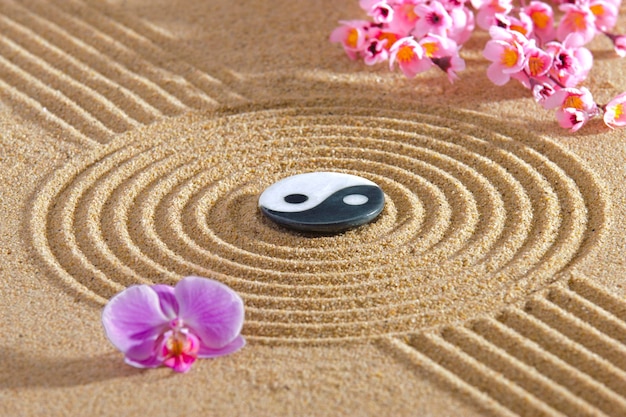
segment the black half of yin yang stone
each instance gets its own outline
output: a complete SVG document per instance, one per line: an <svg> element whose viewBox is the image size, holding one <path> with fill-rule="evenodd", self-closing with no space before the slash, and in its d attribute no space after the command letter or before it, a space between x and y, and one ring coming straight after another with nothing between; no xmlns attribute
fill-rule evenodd
<svg viewBox="0 0 626 417"><path fill-rule="evenodd" d="M379 215L384 206L384 195L380 187L368 185L345 187L331 195L318 205L308 210L297 212L284 212L272 210L265 207L261 207L262 212L275 222L297 230L323 232L338 232L370 222ZM367 202L361 205L350 205L343 202L344 197L353 194L363 195L369 198Z"/></svg>

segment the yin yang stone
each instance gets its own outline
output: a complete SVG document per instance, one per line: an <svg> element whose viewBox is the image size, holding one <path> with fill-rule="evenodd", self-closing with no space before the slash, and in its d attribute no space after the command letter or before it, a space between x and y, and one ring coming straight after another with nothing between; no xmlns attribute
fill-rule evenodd
<svg viewBox="0 0 626 417"><path fill-rule="evenodd" d="M332 172L313 172L288 177L273 184L262 193L259 199L259 207L263 214L273 221L288 228L304 231L321 232L339 232L365 224L375 219L383 209L385 201L382 189L372 181L354 175Z"/></svg>

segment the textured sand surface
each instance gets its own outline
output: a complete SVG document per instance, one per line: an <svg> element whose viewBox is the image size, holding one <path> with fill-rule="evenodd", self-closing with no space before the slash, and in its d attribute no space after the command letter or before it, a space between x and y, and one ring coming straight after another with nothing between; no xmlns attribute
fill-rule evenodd
<svg viewBox="0 0 626 417"><path fill-rule="evenodd" d="M597 119L573 136L558 127L552 113L540 109L518 84L497 88L488 81L481 52L487 35L477 31L462 51L469 67L454 86L433 69L411 81L382 67L369 67L351 61L326 39L338 20L362 16L357 1L291 2L172 1L0 0L0 241L1 340L0 415L215 415L626 416L626 302L624 245L626 146L623 131L610 131ZM215 277L238 291L245 300L247 347L233 356L197 362L189 374L178 376L167 369L139 370L127 366L105 338L99 315L106 300L126 286L139 283L172 283L189 274ZM352 173L375 181L385 192L388 204L376 222L336 236L288 232L265 219L257 209L258 195L272 183L288 175L318 170ZM626 62L615 57L608 39L598 39L589 46L597 59L587 84L601 103L626 89ZM617 29L626 33L626 18L621 18Z"/></svg>

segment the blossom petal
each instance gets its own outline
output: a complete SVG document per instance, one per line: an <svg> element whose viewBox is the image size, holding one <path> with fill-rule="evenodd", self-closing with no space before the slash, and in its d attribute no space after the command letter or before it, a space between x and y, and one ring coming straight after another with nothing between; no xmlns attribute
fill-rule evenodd
<svg viewBox="0 0 626 417"><path fill-rule="evenodd" d="M496 63L492 63L487 70L487 75L490 80L495 84L499 86L505 85L510 79L510 74L504 73L501 69L500 65Z"/></svg>
<svg viewBox="0 0 626 417"><path fill-rule="evenodd" d="M237 336L234 340L222 348L214 349L205 346L201 346L198 352L198 358L212 358L227 355L235 352L244 347L246 343L245 339L241 336Z"/></svg>
<svg viewBox="0 0 626 417"><path fill-rule="evenodd" d="M222 283L209 279L193 276L189 276L180 281L175 288L176 297L179 304L179 316L201 340L201 344L211 349L220 349L232 342L240 333L243 325L244 315L244 303L237 293Z"/></svg>
<svg viewBox="0 0 626 417"><path fill-rule="evenodd" d="M501 41L495 40L491 40L487 42L483 51L483 56L487 59L493 62L499 62L504 51L507 45L507 44Z"/></svg>
<svg viewBox="0 0 626 417"><path fill-rule="evenodd" d="M161 310L159 296L150 286L144 285L130 287L114 296L105 307L102 314L102 322L107 336L113 345L125 354L130 351L138 349L140 358L149 350L143 345L149 341L155 341L167 324L168 319Z"/></svg>

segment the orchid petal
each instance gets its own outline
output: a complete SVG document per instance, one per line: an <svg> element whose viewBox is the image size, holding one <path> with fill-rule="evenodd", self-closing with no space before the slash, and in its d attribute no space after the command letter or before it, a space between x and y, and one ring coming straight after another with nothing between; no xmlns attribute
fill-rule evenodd
<svg viewBox="0 0 626 417"><path fill-rule="evenodd" d="M139 356L143 356L146 348L143 344L156 339L169 321L161 309L159 297L156 291L147 285L131 286L113 297L105 307L102 314L102 320L106 334L112 344L124 353L137 349L142 352Z"/></svg>
<svg viewBox="0 0 626 417"><path fill-rule="evenodd" d="M155 354L150 356L143 360L133 359L128 356L125 357L125 361L127 364L137 368L155 368L160 366L163 364L162 359Z"/></svg>
<svg viewBox="0 0 626 417"><path fill-rule="evenodd" d="M199 277L189 276L180 281L175 288L176 298L179 304L179 316L201 340L201 344L207 347L215 349L223 348L235 339L241 331L244 318L244 304L238 294L227 286L219 282Z"/></svg>
<svg viewBox="0 0 626 417"><path fill-rule="evenodd" d="M244 347L246 343L245 339L241 336L237 336L234 340L222 348L214 349L205 346L201 346L198 352L198 358L213 358L233 353Z"/></svg>
<svg viewBox="0 0 626 417"><path fill-rule="evenodd" d="M140 363L155 363L154 367L158 365L158 358L157 360L158 352L159 336L154 336L141 341L124 352L127 362ZM143 365L140 367L151 367Z"/></svg>
<svg viewBox="0 0 626 417"><path fill-rule="evenodd" d="M178 316L179 308L175 295L174 287L167 285L162 284L158 284L151 287L159 296L160 305L161 309L166 316L171 320Z"/></svg>

